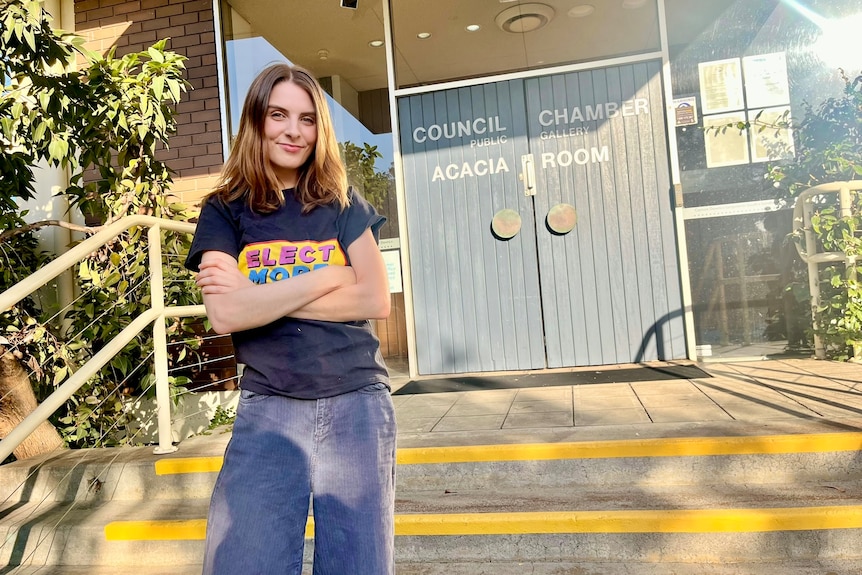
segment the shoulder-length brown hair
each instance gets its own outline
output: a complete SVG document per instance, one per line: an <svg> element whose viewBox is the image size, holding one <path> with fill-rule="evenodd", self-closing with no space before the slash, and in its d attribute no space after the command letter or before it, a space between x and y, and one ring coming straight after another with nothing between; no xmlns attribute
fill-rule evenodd
<svg viewBox="0 0 862 575"><path fill-rule="evenodd" d="M318 206L336 203L343 209L348 205L346 170L340 155L331 116L323 90L312 74L303 68L286 64L276 64L266 67L252 82L244 102L238 133L227 161L224 165L219 183L212 194L229 202L244 197L253 211L266 214L276 210L285 202L280 182L268 158L263 133L270 95L274 87L281 82L292 82L306 91L311 98L316 112L317 132L316 144L306 163L300 168L295 192L297 199L303 204L303 212L307 212Z"/></svg>

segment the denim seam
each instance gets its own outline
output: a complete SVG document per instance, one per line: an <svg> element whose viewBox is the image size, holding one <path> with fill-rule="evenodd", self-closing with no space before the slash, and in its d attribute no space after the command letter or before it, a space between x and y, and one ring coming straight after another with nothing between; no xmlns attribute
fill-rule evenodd
<svg viewBox="0 0 862 575"><path fill-rule="evenodd" d="M319 442L319 432L321 417L321 400L317 399L315 402L315 408L314 427L312 431L312 439L309 467L309 478L312 494L315 490L315 474L318 454Z"/></svg>

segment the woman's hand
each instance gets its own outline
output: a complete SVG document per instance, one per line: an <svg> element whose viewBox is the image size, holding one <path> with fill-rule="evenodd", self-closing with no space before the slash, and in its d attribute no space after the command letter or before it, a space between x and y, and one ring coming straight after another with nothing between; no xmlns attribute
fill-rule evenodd
<svg viewBox="0 0 862 575"><path fill-rule="evenodd" d="M195 280L203 294L223 294L250 287L254 285L238 268L236 263L226 258L215 258L202 261L199 267L200 271Z"/></svg>

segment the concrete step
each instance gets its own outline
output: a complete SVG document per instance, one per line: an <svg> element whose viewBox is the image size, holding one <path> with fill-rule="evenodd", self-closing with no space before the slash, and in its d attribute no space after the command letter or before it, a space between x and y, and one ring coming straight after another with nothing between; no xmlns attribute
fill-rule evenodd
<svg viewBox="0 0 862 575"><path fill-rule="evenodd" d="M497 561L442 563L398 563L396 571L399 575L623 575L859 575L859 560L829 560L825 561L796 561L785 563L755 562L726 564L704 563L646 563L622 563L590 561L566 562L509 562ZM10 572L16 575L117 575L116 567L79 567L62 566L30 566L20 567ZM168 568L136 566L133 575L200 575L202 565L176 565ZM311 567L306 565L302 575L310 575Z"/></svg>
<svg viewBox="0 0 862 575"><path fill-rule="evenodd" d="M0 565L11 565L134 566L142 564L150 566L164 566L201 563L202 541L198 538L177 538L167 541L158 540L113 542L106 539L105 527L119 518L138 517L157 517L162 520L173 519L186 522L197 520L205 524L206 504L203 500L179 501L160 501L143 504L139 501L91 501L69 502L21 503L0 510Z"/></svg>
<svg viewBox="0 0 862 575"><path fill-rule="evenodd" d="M679 437L531 444L480 445L402 449L399 453L398 484L400 490L527 488L546 487L573 487L595 485L653 485L713 483L718 476L724 481L749 484L841 480L862 477L862 433L845 433L776 435L740 437Z"/></svg>
<svg viewBox="0 0 862 575"><path fill-rule="evenodd" d="M736 561L779 561L791 548L797 558L808 560L862 558L862 480L819 484L647 486L597 486L593 488L399 493L396 503L396 548L399 562L480 562L493 558L514 558L525 561L632 561L713 562L730 556ZM69 502L19 503L0 510L2 517L0 560L6 564L137 566L145 556L148 566L197 564L202 558L207 500L195 499L183 501L154 500L145 505L129 500ZM308 553L314 548L310 539Z"/></svg>
<svg viewBox="0 0 862 575"><path fill-rule="evenodd" d="M559 574L742 573L857 573L862 554L862 438L858 431L735 437L678 437L488 445L418 446L399 450L396 534L398 574L477 573ZM62 453L39 461L20 462L0 467L0 486L6 498L0 505L0 562L19 572L76 574L75 567L89 574L145 567L160 575L159 568L182 574L199 570L208 501L228 436L217 436L205 442L189 442L178 455L154 456L149 448ZM842 563L853 559L856 571L846 571ZM309 561L314 544L310 538L306 551Z"/></svg>
<svg viewBox="0 0 862 575"><path fill-rule="evenodd" d="M623 512L628 510L659 511L671 513L684 510L761 509L766 513L772 508L794 508L844 506L862 507L862 480L815 483L740 485L736 484L660 485L602 485L574 488L514 489L405 492L398 492L396 496L396 514L434 514L439 515L463 513L484 514L512 514L570 512L574 513L599 511L624 516Z"/></svg>
<svg viewBox="0 0 862 575"><path fill-rule="evenodd" d="M605 575L859 575L859 560L832 560L827 561L757 562L722 564L711 563L629 562L622 563L589 561L567 562L502 562L496 561L482 562L440 563L398 563L397 575Z"/></svg>
<svg viewBox="0 0 862 575"><path fill-rule="evenodd" d="M399 450L398 489L402 492L418 491L590 486L595 485L654 485L711 483L719 475L726 482L753 484L845 480L862 477L862 432L840 432L738 437L685 437L546 443L403 448ZM171 456L156 456L147 448L66 452L38 462L21 462L0 467L0 502L45 501L159 500L210 498L227 438L218 438L217 445L206 450L185 449Z"/></svg>
<svg viewBox="0 0 862 575"><path fill-rule="evenodd" d="M3 571L1 572L17 575L118 575L117 566L111 566L107 567L91 566L47 565L34 565L30 566L20 566L11 571ZM130 573L137 575L201 575L202 564L193 565L176 565L168 567L159 567L137 566Z"/></svg>
<svg viewBox="0 0 862 575"><path fill-rule="evenodd" d="M125 499L137 500L168 499L183 499L191 497L209 497L217 474L193 473L167 480L158 476L155 471L156 464L166 456L154 454L152 446L134 447L58 451L41 456L0 466L0 502L41 501L67 501ZM223 453L229 439L229 434L218 433L214 435L197 437L183 443L182 456L189 458L208 458Z"/></svg>

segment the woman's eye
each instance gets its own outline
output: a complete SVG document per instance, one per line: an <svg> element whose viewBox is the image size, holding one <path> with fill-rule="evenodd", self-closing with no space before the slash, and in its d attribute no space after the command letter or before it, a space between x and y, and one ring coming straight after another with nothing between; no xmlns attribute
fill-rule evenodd
<svg viewBox="0 0 862 575"><path fill-rule="evenodd" d="M313 125L315 124L315 120L313 117L307 116L302 118L302 120L305 124L309 125Z"/></svg>

